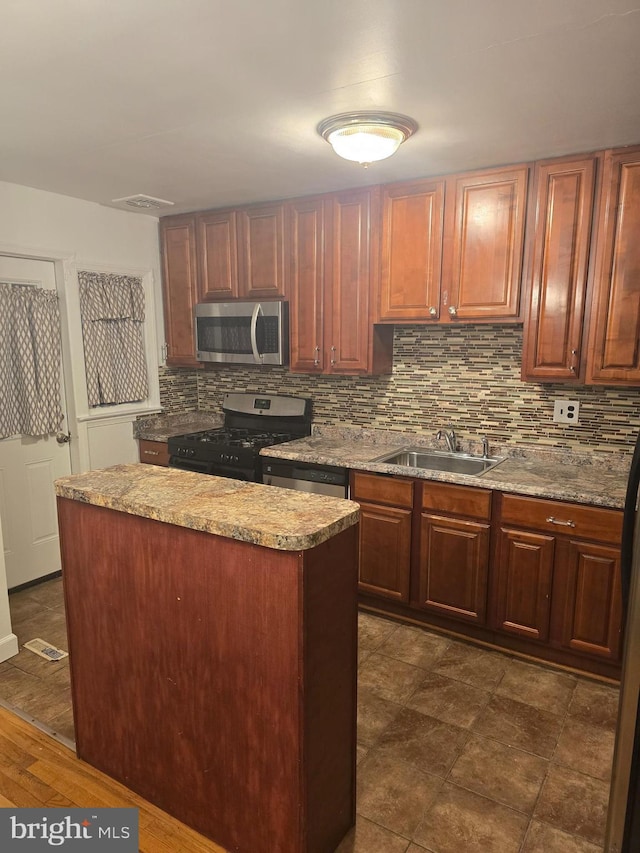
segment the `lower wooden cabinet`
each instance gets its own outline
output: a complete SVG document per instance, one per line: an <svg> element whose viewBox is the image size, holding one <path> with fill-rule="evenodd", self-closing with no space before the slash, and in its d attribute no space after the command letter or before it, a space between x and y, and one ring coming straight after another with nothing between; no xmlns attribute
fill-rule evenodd
<svg viewBox="0 0 640 853"><path fill-rule="evenodd" d="M495 565L495 627L502 631L527 638L546 642L549 637L550 615L550 602L555 544L553 537L503 527L498 534L497 558Z"/></svg>
<svg viewBox="0 0 640 853"><path fill-rule="evenodd" d="M155 441L139 439L139 458L140 462L153 464L167 467L169 464L168 442Z"/></svg>
<svg viewBox="0 0 640 853"><path fill-rule="evenodd" d="M514 495L502 495L493 566L493 587L494 627L501 632L544 643L550 648L618 663L621 658L620 540L623 514L619 511Z"/></svg>
<svg viewBox="0 0 640 853"><path fill-rule="evenodd" d="M488 489L353 471L351 496L361 506L359 588L365 604L543 659L613 677L618 676L622 649L620 578L621 511L512 494L493 493Z"/></svg>
<svg viewBox="0 0 640 853"><path fill-rule="evenodd" d="M620 548L569 539L558 543L558 553L554 592L554 604L555 608L552 640L557 646L584 654L614 661L621 661L622 641L621 630L622 618L620 576Z"/></svg>
<svg viewBox="0 0 640 853"><path fill-rule="evenodd" d="M418 576L418 594L415 604L422 609L457 619L483 624L486 620L490 533L491 493L487 490L424 481L421 485L421 513L417 572Z"/></svg>
<svg viewBox="0 0 640 853"><path fill-rule="evenodd" d="M409 602L410 583L413 492L415 487L411 481L383 476L355 473L352 482L352 498L361 504L360 535L359 587L361 591L401 602Z"/></svg>

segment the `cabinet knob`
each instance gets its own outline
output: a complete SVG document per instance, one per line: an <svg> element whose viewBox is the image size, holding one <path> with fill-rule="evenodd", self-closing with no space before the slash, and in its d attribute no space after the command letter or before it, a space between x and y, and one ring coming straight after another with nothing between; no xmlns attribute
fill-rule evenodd
<svg viewBox="0 0 640 853"><path fill-rule="evenodd" d="M436 317L437 315L437 311L436 307L432 306L430 306L429 309L429 315L432 317Z"/></svg>
<svg viewBox="0 0 640 853"><path fill-rule="evenodd" d="M337 362L336 355L336 351L337 351L335 346L330 347L331 355L331 365L335 365Z"/></svg>
<svg viewBox="0 0 640 853"><path fill-rule="evenodd" d="M454 305L450 306L449 306L448 310L450 315L453 316L457 316L457 310L456 306L452 306Z"/></svg>

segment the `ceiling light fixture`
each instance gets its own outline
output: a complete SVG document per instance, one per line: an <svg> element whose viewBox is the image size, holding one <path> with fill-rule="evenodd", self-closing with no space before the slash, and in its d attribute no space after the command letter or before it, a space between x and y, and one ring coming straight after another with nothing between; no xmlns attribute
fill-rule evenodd
<svg viewBox="0 0 640 853"><path fill-rule="evenodd" d="M417 123L409 117L397 113L360 111L335 115L323 120L317 127L318 132L333 148L338 155L346 159L360 163L366 167L369 163L384 159L394 154L401 144L419 129Z"/></svg>

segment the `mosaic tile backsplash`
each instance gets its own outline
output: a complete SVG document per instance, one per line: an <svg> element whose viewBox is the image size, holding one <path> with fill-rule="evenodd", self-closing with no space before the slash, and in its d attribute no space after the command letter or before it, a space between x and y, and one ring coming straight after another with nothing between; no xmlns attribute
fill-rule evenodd
<svg viewBox="0 0 640 853"><path fill-rule="evenodd" d="M630 451L640 426L640 389L587 387L525 383L520 380L522 341L522 326L493 326L443 327L403 326L395 327L393 374L380 377L311 376L290 374L286 368L248 368L224 367L212 370L160 369L161 404L170 412L200 409L220 411L223 393L230 391L268 392L312 397L315 424L364 426L429 434L451 424L463 440L487 434L492 444L532 444L578 450L588 447L602 452ZM556 399L577 400L580 404L579 425L565 425L552 422L553 406Z"/></svg>

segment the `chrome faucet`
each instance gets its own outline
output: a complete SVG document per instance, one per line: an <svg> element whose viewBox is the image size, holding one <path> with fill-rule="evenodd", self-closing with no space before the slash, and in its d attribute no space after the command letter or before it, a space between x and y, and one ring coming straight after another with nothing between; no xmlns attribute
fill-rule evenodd
<svg viewBox="0 0 640 853"><path fill-rule="evenodd" d="M440 440L444 439L446 441L449 452L457 452L457 441L454 429L451 427L446 430L438 430L436 434L436 440Z"/></svg>
<svg viewBox="0 0 640 853"><path fill-rule="evenodd" d="M488 438L487 436L483 436L482 441L482 455L484 458L488 458L489 454L489 443Z"/></svg>

